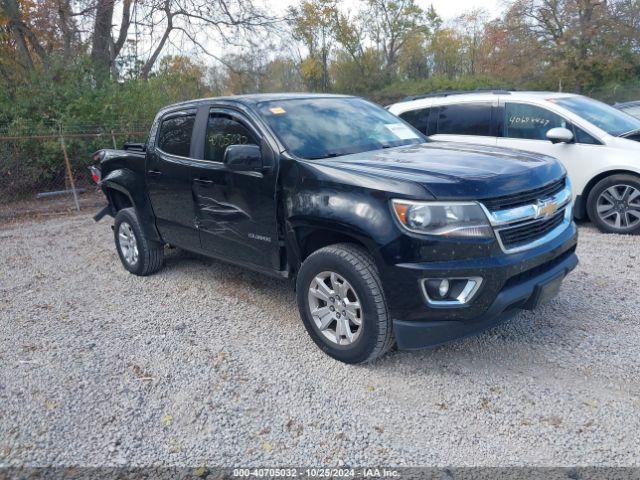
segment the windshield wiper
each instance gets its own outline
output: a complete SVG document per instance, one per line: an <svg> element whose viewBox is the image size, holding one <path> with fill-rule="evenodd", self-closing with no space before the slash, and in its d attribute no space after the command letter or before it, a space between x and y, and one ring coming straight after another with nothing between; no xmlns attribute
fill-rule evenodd
<svg viewBox="0 0 640 480"><path fill-rule="evenodd" d="M304 157L305 159L310 160L314 160L330 158L336 157L342 154L335 152L327 152L326 154L315 156L310 156Z"/></svg>

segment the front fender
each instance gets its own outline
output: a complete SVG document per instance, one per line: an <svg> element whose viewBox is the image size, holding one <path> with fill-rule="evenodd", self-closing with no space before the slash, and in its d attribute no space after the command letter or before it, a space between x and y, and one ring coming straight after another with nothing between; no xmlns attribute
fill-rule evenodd
<svg viewBox="0 0 640 480"><path fill-rule="evenodd" d="M305 242L305 238L317 231L326 232L327 236L334 235L338 238L343 237L353 238L366 248L378 264L383 261L379 250L398 236L397 229L391 217L391 211L386 196L372 190L342 188L338 186L330 188L326 185L321 188L298 191L285 199L286 234L287 249L294 253L294 264L299 264L303 257L301 247Z"/></svg>
<svg viewBox="0 0 640 480"><path fill-rule="evenodd" d="M144 177L140 174L126 168L112 170L100 181L100 186L108 200L112 212L115 217L117 210L112 199L111 191L117 191L127 196L136 211L139 220L144 234L148 239L153 241L162 242L161 237L156 227L156 221L150 201L146 191L146 183Z"/></svg>

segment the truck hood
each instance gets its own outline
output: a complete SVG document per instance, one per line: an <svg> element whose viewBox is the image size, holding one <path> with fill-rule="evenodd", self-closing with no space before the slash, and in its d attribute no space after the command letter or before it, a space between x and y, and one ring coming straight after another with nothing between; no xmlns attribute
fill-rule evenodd
<svg viewBox="0 0 640 480"><path fill-rule="evenodd" d="M355 175L388 180L418 183L437 199L481 199L513 194L536 188L556 180L565 174L564 168L553 157L517 150L478 145L461 144L448 142L430 142L422 144L366 152L317 161L326 167Z"/></svg>

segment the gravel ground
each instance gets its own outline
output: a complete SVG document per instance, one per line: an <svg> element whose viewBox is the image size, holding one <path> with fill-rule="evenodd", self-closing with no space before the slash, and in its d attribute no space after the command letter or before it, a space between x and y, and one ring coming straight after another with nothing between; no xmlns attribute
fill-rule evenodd
<svg viewBox="0 0 640 480"><path fill-rule="evenodd" d="M591 226L581 226L580 265L567 279L558 298L540 310L521 314L506 324L481 335L432 350L394 353L366 366L345 366L322 354L309 339L299 319L292 291L283 283L235 267L175 250L169 253L164 271L144 279L126 273L116 256L108 220L96 225L87 215L5 226L0 231L0 466L5 465L270 465L571 465L640 465L640 312L638 307L640 238L598 234Z"/></svg>

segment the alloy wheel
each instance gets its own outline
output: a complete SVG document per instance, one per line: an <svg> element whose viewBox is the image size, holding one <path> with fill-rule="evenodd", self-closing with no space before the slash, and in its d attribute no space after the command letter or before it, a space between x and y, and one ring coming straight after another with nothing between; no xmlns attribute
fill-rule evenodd
<svg viewBox="0 0 640 480"><path fill-rule="evenodd" d="M610 226L616 229L627 229L632 228L640 224L640 190L630 185L620 184L609 187L598 196L596 207L600 220Z"/></svg>
<svg viewBox="0 0 640 480"><path fill-rule="evenodd" d="M132 266L136 264L138 260L139 254L137 242L135 235L131 226L128 222L123 221L118 228L118 236L120 249L123 257L129 266Z"/></svg>
<svg viewBox="0 0 640 480"><path fill-rule="evenodd" d="M357 340L362 330L363 320L363 313L360 301L353 286L343 277L335 272L325 271L315 276L311 282L308 293L308 302L313 320L319 331L332 343L345 346L352 344Z"/></svg>

